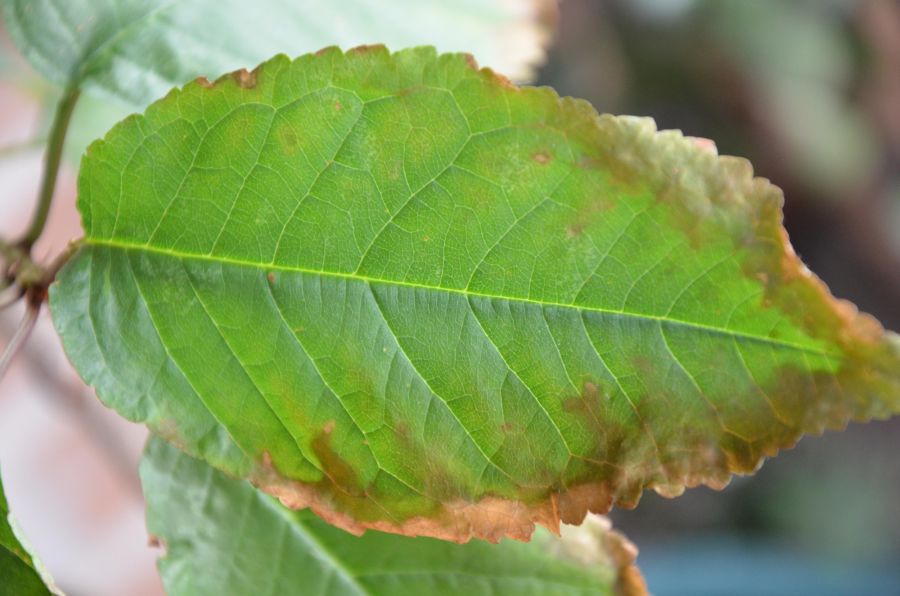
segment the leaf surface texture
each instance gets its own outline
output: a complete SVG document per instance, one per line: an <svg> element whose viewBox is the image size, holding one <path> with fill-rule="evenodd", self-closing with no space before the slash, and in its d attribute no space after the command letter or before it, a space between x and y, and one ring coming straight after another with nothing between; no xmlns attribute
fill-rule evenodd
<svg viewBox="0 0 900 596"><path fill-rule="evenodd" d="M747 161L718 155L676 131L657 132L651 120L597 114L589 105L542 88L518 88L463 56L422 48L394 53L368 46L345 53L332 49L291 61L283 55L210 84L193 82L119 125L87 151L79 179L79 205L87 237L51 292L54 320L71 361L106 403L216 467L251 480L292 507L310 507L328 521L358 533L367 528L456 540L530 536L536 522L553 529L616 504L632 506L646 487L671 496L700 483L718 487L806 434L900 412L900 344L875 321L832 295L795 257L781 225L781 191L753 175Z"/></svg>

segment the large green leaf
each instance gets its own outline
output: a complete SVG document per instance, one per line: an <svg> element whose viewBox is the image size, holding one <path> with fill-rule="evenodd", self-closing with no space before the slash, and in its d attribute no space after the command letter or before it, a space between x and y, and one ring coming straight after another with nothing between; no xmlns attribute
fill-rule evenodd
<svg viewBox="0 0 900 596"><path fill-rule="evenodd" d="M216 76L241 66L252 66L280 51L296 55L330 45L352 46L380 41L396 48L430 43L445 51L475 51L485 63L518 78L530 78L532 67L541 61L555 15L555 0L527 0L512 2L501 0L392 0L388 3L377 0L193 0L189 2L172 0L1 0L5 23L14 42L41 73L58 83L83 87L88 91L132 103L142 109L175 85L198 76Z"/></svg>
<svg viewBox="0 0 900 596"><path fill-rule="evenodd" d="M618 534L596 526L593 535L568 527L572 535L560 540L540 532L530 545L506 540L496 547L477 541L463 546L427 538L407 538L372 531L359 538L330 526L307 511L293 512L244 481L232 479L157 439L150 439L140 470L148 507L148 528L166 549L167 555L158 562L162 578L169 596L236 594L382 594L386 595L449 594L642 594L643 581L633 564L633 550Z"/></svg>
<svg viewBox="0 0 900 596"><path fill-rule="evenodd" d="M782 194L739 159L720 156L676 132L657 133L651 120L597 115L589 105L542 88L517 88L460 55L439 55L427 48L393 53L371 47L345 53L332 49L291 61L283 56L210 85L194 82L123 122L87 151L79 181L79 204L87 237L51 292L54 320L70 359L105 402L215 466L251 480L292 507L310 507L328 521L358 533L366 528L455 539L529 537L536 521L552 528L616 504L632 506L646 486L670 496L699 483L722 487L733 472L752 473L766 455L793 444L801 434L900 412L900 341L846 303L838 302L796 258L781 227Z"/></svg>
<svg viewBox="0 0 900 596"><path fill-rule="evenodd" d="M31 556L16 536L11 523L11 514L3 491L2 480L0 480L0 596L25 596L46 595L51 593L45 584L36 568Z"/></svg>

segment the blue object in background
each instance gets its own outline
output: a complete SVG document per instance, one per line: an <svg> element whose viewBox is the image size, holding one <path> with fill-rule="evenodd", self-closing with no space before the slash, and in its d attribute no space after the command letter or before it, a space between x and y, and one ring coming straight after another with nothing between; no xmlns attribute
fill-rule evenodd
<svg viewBox="0 0 900 596"><path fill-rule="evenodd" d="M895 565L865 566L811 557L780 544L763 541L738 540L714 536L706 539L669 542L664 548L658 545L641 549L638 564L646 579L650 591L657 596L796 596L801 595L830 596L889 596L900 595L900 561Z"/></svg>

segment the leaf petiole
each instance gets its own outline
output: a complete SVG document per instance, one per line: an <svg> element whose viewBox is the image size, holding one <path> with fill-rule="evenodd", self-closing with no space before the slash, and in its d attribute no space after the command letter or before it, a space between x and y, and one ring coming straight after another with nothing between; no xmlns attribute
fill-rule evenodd
<svg viewBox="0 0 900 596"><path fill-rule="evenodd" d="M29 302L27 306L25 314L20 324L0 358L0 380L2 380L12 361L24 345L34 328L41 308L41 304Z"/></svg>
<svg viewBox="0 0 900 596"><path fill-rule="evenodd" d="M28 251L40 236L45 226L53 198L65 139L71 117L80 94L80 90L76 87L70 87L64 93L57 107L51 128L45 161L45 167L36 207L30 224L25 234L18 244Z"/></svg>

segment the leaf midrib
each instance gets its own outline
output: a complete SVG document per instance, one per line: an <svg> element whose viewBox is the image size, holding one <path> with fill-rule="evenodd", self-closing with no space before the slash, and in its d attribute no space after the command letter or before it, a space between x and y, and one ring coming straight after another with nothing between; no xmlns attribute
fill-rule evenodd
<svg viewBox="0 0 900 596"><path fill-rule="evenodd" d="M347 280L370 284L379 284L455 294L470 297L533 304L542 308L551 307L584 312L591 312L665 324L764 344L779 348L831 358L840 358L839 354L813 346L681 319L645 313L608 309L593 306L570 304L552 301L542 301L519 296L506 296L464 289L453 288L374 277L352 273L318 270L273 263L263 263L229 257L192 253L148 245L110 239L84 238L81 245L106 247L157 254L182 259L189 259L247 267L268 271L282 271Z"/></svg>

